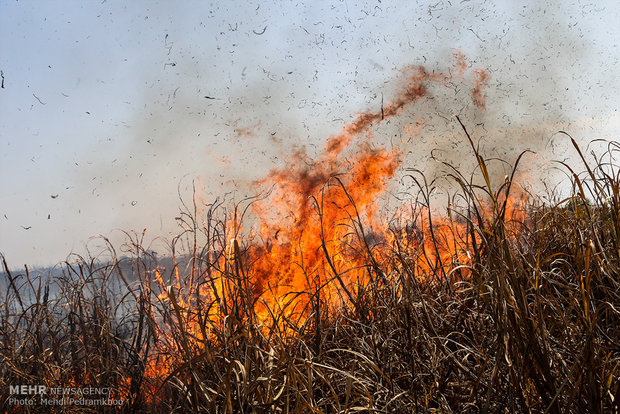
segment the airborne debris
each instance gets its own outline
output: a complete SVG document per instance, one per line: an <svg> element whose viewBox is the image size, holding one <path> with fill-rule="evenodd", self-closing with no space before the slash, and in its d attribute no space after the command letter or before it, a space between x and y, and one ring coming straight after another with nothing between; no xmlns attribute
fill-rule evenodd
<svg viewBox="0 0 620 414"><path fill-rule="evenodd" d="M41 99L33 93L33 95L32 93L33 97L35 97L40 104L45 105L46 105L46 103L41 101Z"/></svg>
<svg viewBox="0 0 620 414"><path fill-rule="evenodd" d="M169 56L171 52L172 46L173 48L173 43L172 43L169 45L167 41L169 35L167 34L166 34L164 39L165 47L168 51L167 55Z"/></svg>
<svg viewBox="0 0 620 414"><path fill-rule="evenodd" d="M254 29L253 32L254 34L259 35L263 35L265 33L267 26L265 26L262 31L263 32L256 32Z"/></svg>

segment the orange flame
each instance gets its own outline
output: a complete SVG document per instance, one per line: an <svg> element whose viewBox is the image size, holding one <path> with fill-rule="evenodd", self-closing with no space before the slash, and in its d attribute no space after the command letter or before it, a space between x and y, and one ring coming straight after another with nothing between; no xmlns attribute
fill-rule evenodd
<svg viewBox="0 0 620 414"><path fill-rule="evenodd" d="M294 148L287 166L275 169L254 184L273 189L268 197L254 203L252 211L257 223L242 255L237 239L230 240L230 246L210 274L209 283L202 284L198 290L203 302L211 304L203 317L228 318L231 309L251 308L259 323L270 323L270 315L283 314L302 322L308 315L312 295L319 294L324 302L334 305L351 305L356 291L375 277L378 266L372 264L389 262L395 250L409 258L392 265L398 275L398 266L410 266L414 274L422 278L438 272L455 280L468 276L470 237L465 221L451 217L440 219L432 217L426 205L409 212L402 209L398 220L387 223L379 218L380 201L389 183L401 164L402 154L398 148L390 150L371 144L373 126L385 119L397 116L408 106L426 96L430 85L450 86L450 76L442 73L430 73L420 66L410 66L403 69L404 83L402 91L380 111L362 113L336 135L328 138L322 153L315 159L310 159L303 147ZM167 285L158 270L153 277L160 286L159 302L168 306L183 328L176 339L164 338L165 358L153 362L148 368L148 376L163 378L172 367L174 352L187 352L186 347L201 350L202 344L211 334L201 322L198 306L191 298L197 287L190 283L190 293L185 297L175 268L173 285ZM473 97L475 106L484 107L482 88L489 81L486 72L476 71ZM466 67L463 54L457 53L457 77L461 76ZM232 274L244 274L246 282L231 279ZM242 302L230 292L240 292L247 302ZM413 136L413 126L408 131ZM511 204L511 214L516 211Z"/></svg>

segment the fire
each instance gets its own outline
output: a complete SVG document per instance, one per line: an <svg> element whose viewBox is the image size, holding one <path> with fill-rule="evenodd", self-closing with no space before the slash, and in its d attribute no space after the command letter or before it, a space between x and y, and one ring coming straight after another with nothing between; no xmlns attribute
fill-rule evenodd
<svg viewBox="0 0 620 414"><path fill-rule="evenodd" d="M421 280L440 275L450 282L466 278L469 273L467 266L471 261L470 246L475 235L470 232L465 220L452 215L442 218L433 217L429 206L401 207L392 221L380 217L381 199L402 162L403 152L398 148L389 149L373 144L373 128L383 120L400 115L406 107L427 96L430 85L451 86L451 76L441 73L430 73L420 65L403 68L403 89L397 96L378 111L361 113L337 134L329 138L319 156L312 160L303 147L295 148L286 166L274 169L255 185L271 191L267 197L253 203L254 228L243 239L236 220L230 220L226 226L235 238L230 238L228 247L206 271L195 273L193 261L190 283L182 284L176 267L167 282L157 269L153 277L161 293L158 300L178 322L179 332L172 333L167 321L161 331L166 332L159 345L165 352L158 354L165 359L152 360L147 370L148 377L163 378L172 370L175 353L209 353L204 344L211 339L226 334L226 329L246 323L273 327L284 323L301 325L311 313L313 302L327 303L333 308L340 306L354 307L357 292L376 278L396 274L405 263ZM483 87L489 82L486 72L476 71L473 98L476 106L484 107ZM455 54L457 78L461 77L466 67L463 54ZM204 322L209 319L219 321L222 331L214 333ZM407 129L410 139L419 132L423 119L418 119L414 127ZM407 260L391 260L395 254L405 255ZM510 213L517 211L509 204Z"/></svg>
<svg viewBox="0 0 620 414"><path fill-rule="evenodd" d="M484 90L488 85L490 79L490 75L486 70L482 69L476 69L474 72L474 86L472 90L472 99L475 106L481 109L486 109L486 97L484 93Z"/></svg>
<svg viewBox="0 0 620 414"><path fill-rule="evenodd" d="M268 293L281 309L285 304L285 297L295 292L314 292L318 286L324 286L324 294L341 303L349 301L350 289L367 282L369 275L368 265L374 258L369 256L381 253L381 242L385 245L389 238L388 229L377 221L380 199L401 163L402 155L398 149L390 150L372 145L372 127L377 123L400 114L405 107L426 96L429 83L446 84L449 78L444 74L428 73L424 68L411 66L404 69L405 81L403 91L380 111L362 113L338 134L329 138L318 159L310 160L303 148L298 148L291 157L291 166L274 170L257 184L275 188L270 197L255 204L253 211L261 223L258 233L263 243L250 248L251 264L255 295L261 296ZM295 304L301 309L305 309L306 298L298 296Z"/></svg>

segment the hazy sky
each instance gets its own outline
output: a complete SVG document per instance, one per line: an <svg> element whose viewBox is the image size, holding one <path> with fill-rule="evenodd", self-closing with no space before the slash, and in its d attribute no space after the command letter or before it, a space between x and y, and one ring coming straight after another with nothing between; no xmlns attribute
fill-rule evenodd
<svg viewBox="0 0 620 414"><path fill-rule="evenodd" d="M584 142L601 137L613 139L620 123L619 107L620 6L617 2L471 1L312 1L302 2L182 1L0 1L0 67L5 81L0 95L0 249L12 266L54 264L72 251L81 252L88 237L118 229L147 231L151 237L174 233L179 191L188 198L192 180L200 176L201 197L207 200L226 192L239 199L252 189L243 184L286 162L286 150L292 146L306 142L312 155L357 112L379 108L382 93L387 101L396 86L400 67L420 63L432 70L449 71L454 51L463 51L469 66L461 89L437 92L404 120L384 128L385 137L412 120L424 118L428 123L419 142L409 143L411 165L427 160L429 150L443 143L428 138L457 133L449 115L460 112L495 153L510 154L527 147L561 153L564 140L548 143L555 130L565 129ZM476 68L486 68L491 75L485 114L472 107L466 86ZM462 154L463 149L445 146L446 157Z"/></svg>

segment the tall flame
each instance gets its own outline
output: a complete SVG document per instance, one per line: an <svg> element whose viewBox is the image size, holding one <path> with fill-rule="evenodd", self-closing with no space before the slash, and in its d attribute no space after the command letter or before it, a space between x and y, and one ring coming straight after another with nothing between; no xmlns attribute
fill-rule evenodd
<svg viewBox="0 0 620 414"><path fill-rule="evenodd" d="M193 284L194 274L185 298L178 274L174 273L175 285L167 287L158 271L154 276L161 289L160 301L168 305L182 328L175 340L168 338L168 356L187 347L199 348L208 335L203 322L205 317L221 318L224 326L234 322L235 314L259 318L258 323L277 323L269 319L274 315L286 315L286 319L302 322L310 314L309 307L313 297L335 306L353 306L356 292L375 277L379 268L398 273L398 268L390 270L390 266L410 266L421 278L438 271L445 275L456 273L459 278L468 274L460 265L468 263L470 236L464 221L451 217L440 219L432 218L428 206L417 206L407 213L403 207L400 221L387 221L379 217L382 195L403 161L400 148L389 149L372 144L373 127L382 121L401 114L404 109L427 95L430 85L451 86L451 76L441 73L431 73L421 66L410 66L403 69L403 86L401 92L378 111L361 113L337 134L329 138L318 157L311 159L303 147L294 148L286 166L274 169L255 185L272 190L268 196L252 203L252 212L256 219L254 229L245 240L232 239L216 265L209 267L204 283ZM477 106L483 106L482 89L489 78L475 71L476 81L473 97ZM161 373L169 370L171 359L153 363L149 368L152 376L162 378ZM458 79L465 69L464 57L458 53L455 72ZM394 251L406 255L408 259L389 264ZM199 291L200 302L209 305L205 312L192 297ZM419 119L409 131L410 138L423 120Z"/></svg>
<svg viewBox="0 0 620 414"><path fill-rule="evenodd" d="M450 77L441 73L430 73L422 66L410 66L403 69L404 85L398 96L379 111L361 113L338 134L329 138L321 154L314 160L310 160L303 148L297 148L291 155L288 166L272 170L259 184L276 187L270 197L255 204L253 210L261 223L258 233L264 243L251 248L251 266L254 283L254 294L261 295L268 293L277 302L293 292L307 292L324 285L327 295L342 297L347 300L345 293L356 284L364 284L368 277L367 264L373 261L373 251L380 253L394 235L377 217L381 196L401 163L402 155L398 148L390 150L371 145L372 127L383 120L399 115L407 107L427 95L429 84L449 85ZM297 297L295 305L303 305L305 300Z"/></svg>

